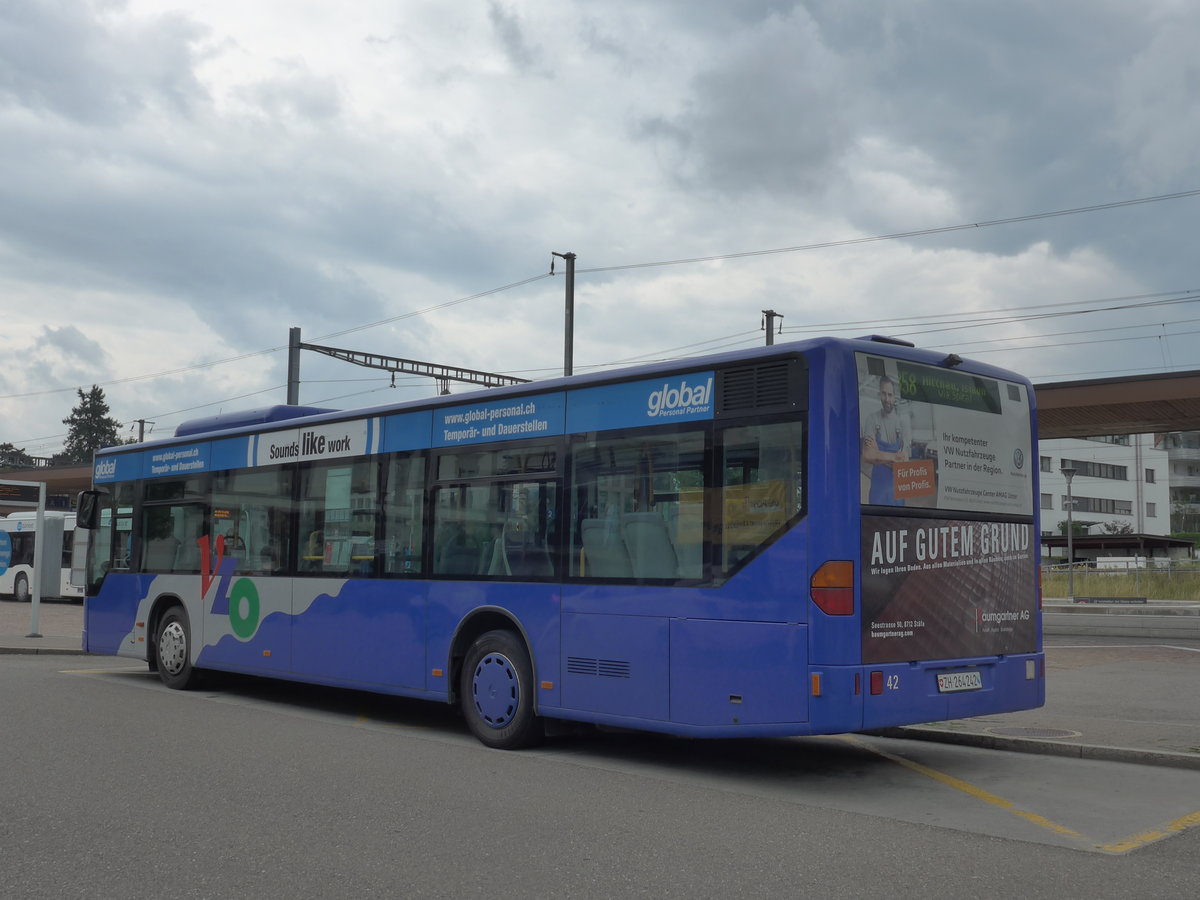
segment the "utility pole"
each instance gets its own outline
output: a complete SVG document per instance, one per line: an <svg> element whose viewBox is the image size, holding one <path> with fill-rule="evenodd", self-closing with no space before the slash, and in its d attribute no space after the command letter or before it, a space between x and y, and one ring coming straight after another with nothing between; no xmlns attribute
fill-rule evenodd
<svg viewBox="0 0 1200 900"><path fill-rule="evenodd" d="M560 253L552 251L552 255L566 260L565 317L564 358L564 375L570 377L573 373L573 341L574 319L574 289L576 256L575 252ZM551 270L553 274L553 262Z"/></svg>
<svg viewBox="0 0 1200 900"><path fill-rule="evenodd" d="M1067 553L1068 575L1068 595L1070 600L1074 602L1074 585L1073 530L1073 509L1072 480L1077 471L1073 466L1063 465L1059 470L1066 480L1067 496Z"/></svg>
<svg viewBox="0 0 1200 900"><path fill-rule="evenodd" d="M301 340L301 327L291 327L289 330L286 403L291 406L296 406L299 402L299 380Z"/></svg>
<svg viewBox="0 0 1200 900"><path fill-rule="evenodd" d="M773 310L762 310L764 318L763 323L765 328L766 336L766 346L773 346L775 333L774 322L775 318L782 319L784 316Z"/></svg>

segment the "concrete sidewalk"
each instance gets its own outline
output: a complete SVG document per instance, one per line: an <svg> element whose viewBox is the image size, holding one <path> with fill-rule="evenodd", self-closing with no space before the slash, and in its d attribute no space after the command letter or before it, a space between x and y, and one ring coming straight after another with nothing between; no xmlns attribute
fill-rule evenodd
<svg viewBox="0 0 1200 900"><path fill-rule="evenodd" d="M1048 599L1045 604L1045 644L1047 664L1047 702L1041 709L892 729L881 733L902 738L940 741L1014 751L1200 769L1200 631L1200 604L1175 604L1169 614L1148 606L1075 609L1068 601ZM39 605L39 637L29 637L32 606L0 599L0 653L81 654L82 605L48 600Z"/></svg>
<svg viewBox="0 0 1200 900"><path fill-rule="evenodd" d="M1043 641L1046 654L1047 698L1039 709L878 731L888 736L963 744L1011 751L1200 769L1200 602L1077 603L1065 598L1044 598Z"/></svg>
<svg viewBox="0 0 1200 900"><path fill-rule="evenodd" d="M38 610L38 637L30 637L32 626L32 604L15 602L5 599L0 601L0 654L17 653L83 654L82 641L83 603L54 600L41 601Z"/></svg>

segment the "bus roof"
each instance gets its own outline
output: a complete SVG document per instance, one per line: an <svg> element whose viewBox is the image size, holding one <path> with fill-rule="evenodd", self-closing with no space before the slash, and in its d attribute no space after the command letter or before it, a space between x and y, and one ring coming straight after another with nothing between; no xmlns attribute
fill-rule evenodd
<svg viewBox="0 0 1200 900"><path fill-rule="evenodd" d="M335 410L321 407L280 405L227 413L187 421L179 425L174 436L132 445L124 445L98 450L97 456L110 456L181 443L181 439L208 439L270 431L273 424L288 423L305 427L388 414L485 403L649 378L668 373L682 374L766 357L799 354L836 346L846 351L876 352L933 365L955 366L970 373L1029 383L1023 376L987 363L961 358L954 354L921 349L904 340L880 335L867 335L856 338L819 337L798 341L779 343L703 356L680 358L579 375L556 377L514 385L484 388L461 394L428 397L358 409Z"/></svg>
<svg viewBox="0 0 1200 900"><path fill-rule="evenodd" d="M175 429L175 438L197 434L244 428L326 413L339 412L335 409L309 406L274 405L269 407L223 413L217 415L189 420L182 423Z"/></svg>

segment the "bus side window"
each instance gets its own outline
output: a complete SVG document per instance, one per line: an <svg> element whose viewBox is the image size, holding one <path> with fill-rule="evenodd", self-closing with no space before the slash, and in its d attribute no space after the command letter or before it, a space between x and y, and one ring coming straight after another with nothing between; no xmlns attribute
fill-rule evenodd
<svg viewBox="0 0 1200 900"><path fill-rule="evenodd" d="M723 484L722 489L722 541L718 568L726 573L753 555L802 511L803 503L802 425L799 421L730 427L721 434Z"/></svg>
<svg viewBox="0 0 1200 900"><path fill-rule="evenodd" d="M133 545L133 484L125 483L116 486L111 501L116 509L105 509L103 515L107 516L102 527L111 538L110 546L106 546L103 558L106 570L109 560L109 550L111 550L111 565L114 570L130 570L134 561Z"/></svg>
<svg viewBox="0 0 1200 900"><path fill-rule="evenodd" d="M374 459L351 462L313 464L301 473L299 531L305 542L302 548L300 572L370 575L375 572L375 544L378 467Z"/></svg>
<svg viewBox="0 0 1200 900"><path fill-rule="evenodd" d="M386 492L384 500L383 539L384 552L383 571L388 575L406 574L419 575L422 570L422 543L425 506L425 456L417 454L391 457L386 470Z"/></svg>
<svg viewBox="0 0 1200 900"><path fill-rule="evenodd" d="M431 502L433 526L432 573L482 579L508 578L533 580L554 577L556 569L558 530L557 498L558 492L558 446L541 442L520 442L496 448L459 448L444 451L435 457L437 485Z"/></svg>
<svg viewBox="0 0 1200 900"><path fill-rule="evenodd" d="M573 493L571 575L607 579L702 580L705 576L705 432L697 428L684 431L643 436L580 440L573 448L574 488Z"/></svg>
<svg viewBox="0 0 1200 900"><path fill-rule="evenodd" d="M153 572L169 572L174 570L177 558L182 542L175 535L171 506L146 507L143 522L143 548L142 570Z"/></svg>
<svg viewBox="0 0 1200 900"><path fill-rule="evenodd" d="M211 544L210 552L216 554L216 540L220 538L223 557L235 560L235 573L274 575L286 572L290 553L290 527L292 471L282 466L234 473L215 473L210 518L207 524Z"/></svg>

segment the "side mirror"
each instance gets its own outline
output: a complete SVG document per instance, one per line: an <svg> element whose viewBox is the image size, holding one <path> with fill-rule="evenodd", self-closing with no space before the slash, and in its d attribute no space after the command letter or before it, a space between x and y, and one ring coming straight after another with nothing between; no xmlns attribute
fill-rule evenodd
<svg viewBox="0 0 1200 900"><path fill-rule="evenodd" d="M98 528L101 508L101 493L94 490L84 490L78 496L76 514L76 527L91 530Z"/></svg>

